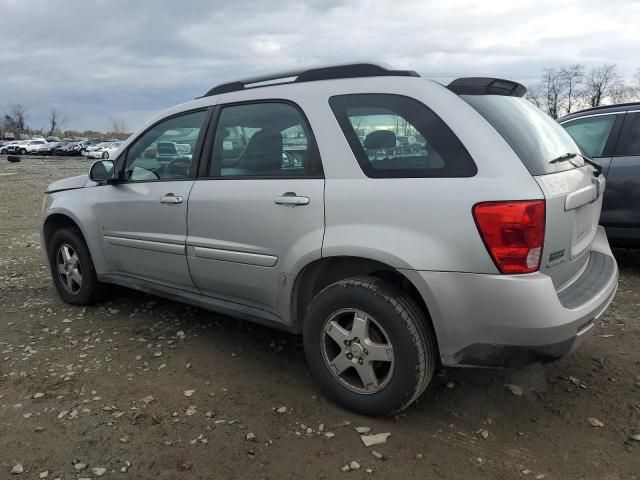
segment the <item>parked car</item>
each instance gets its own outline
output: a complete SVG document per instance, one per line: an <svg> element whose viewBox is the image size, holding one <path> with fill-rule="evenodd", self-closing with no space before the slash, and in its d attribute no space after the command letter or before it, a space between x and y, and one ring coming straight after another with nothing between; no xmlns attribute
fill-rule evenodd
<svg viewBox="0 0 640 480"><path fill-rule="evenodd" d="M573 113L558 120L581 148L585 154L595 159L602 167L607 180L606 194L604 196L601 223L605 228L610 241L616 245L640 248L640 102L592 108Z"/></svg>
<svg viewBox="0 0 640 480"><path fill-rule="evenodd" d="M81 155L84 150L85 150L86 146L84 142L70 142L57 149L53 152L57 155L70 156L77 156Z"/></svg>
<svg viewBox="0 0 640 480"><path fill-rule="evenodd" d="M349 409L371 416L398 412L410 404L425 390L438 366L520 367L536 361L549 362L574 350L595 331L617 288L618 269L603 229L598 226L604 182L598 165L582 157L576 144L561 126L522 97L527 89L515 82L490 78L458 78L444 84L370 63L319 68L236 81L213 88L201 98L172 108L153 119L123 144L115 158L94 162L88 174L49 184L43 204L42 238L56 288L63 301L77 305L91 304L104 292L103 283L118 284L301 334L310 370L330 397ZM396 153L398 126L406 124L425 140L424 149ZM302 163L284 162L284 140L295 130L307 139ZM157 159L160 143L189 144L191 153L166 162ZM247 141L243 149L224 150L224 144L231 131L240 131ZM361 144L355 131L365 125L372 127Z"/></svg>
<svg viewBox="0 0 640 480"><path fill-rule="evenodd" d="M30 140L25 143L19 151L18 153L23 154L36 154L40 146L47 144L46 140L42 139L33 139L35 140Z"/></svg>
<svg viewBox="0 0 640 480"><path fill-rule="evenodd" d="M100 154L95 156L91 153L102 149L110 145L113 142L102 142L94 145L88 145L84 151L82 153L83 156L86 156L92 158L102 158Z"/></svg>
<svg viewBox="0 0 640 480"><path fill-rule="evenodd" d="M36 149L34 153L40 155L45 155L49 156L54 154L54 151L58 148L63 145L62 142L49 142L39 146L40 147Z"/></svg>
<svg viewBox="0 0 640 480"><path fill-rule="evenodd" d="M28 140L18 140L10 143L0 148L0 154L12 154L14 155L21 154L21 151Z"/></svg>
<svg viewBox="0 0 640 480"><path fill-rule="evenodd" d="M100 151L100 158L106 159L113 158L118 150L122 144L122 142L113 142L108 145L109 146L103 147ZM93 153L97 153L97 150L96 152Z"/></svg>

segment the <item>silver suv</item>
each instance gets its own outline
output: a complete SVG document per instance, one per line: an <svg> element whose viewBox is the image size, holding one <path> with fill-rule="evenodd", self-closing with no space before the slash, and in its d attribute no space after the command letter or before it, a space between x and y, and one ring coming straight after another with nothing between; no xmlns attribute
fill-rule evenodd
<svg viewBox="0 0 640 480"><path fill-rule="evenodd" d="M217 86L199 98L163 112L126 141L113 160L96 161L87 175L58 181L49 186L43 208L42 235L57 290L66 303L85 305L98 300L106 284L116 284L301 334L310 369L328 395L347 408L371 416L404 410L425 390L438 366L520 367L535 362L548 362L572 351L590 335L616 293L618 270L604 231L598 225L605 181L599 166L586 158L563 128L522 98L526 88L515 82L491 78L425 79L410 71L400 71L373 64L352 64L318 68L241 80ZM164 155L166 144L180 146Z"/></svg>

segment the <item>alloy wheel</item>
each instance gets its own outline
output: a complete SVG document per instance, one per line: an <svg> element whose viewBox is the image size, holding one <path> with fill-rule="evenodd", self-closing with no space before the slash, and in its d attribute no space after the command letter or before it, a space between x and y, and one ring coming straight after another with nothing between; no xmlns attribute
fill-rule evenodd
<svg viewBox="0 0 640 480"><path fill-rule="evenodd" d="M329 316L324 324L321 336L321 351L326 365L333 377L351 391L362 394L371 394L379 392L387 385L393 376L395 356L392 344L385 330L375 318L363 311L358 309L347 308L338 310Z"/></svg>
<svg viewBox="0 0 640 480"><path fill-rule="evenodd" d="M58 249L56 256L56 262L58 274L64 288L70 293L75 295L79 292L82 286L82 274L80 262L78 255L72 246L64 242Z"/></svg>

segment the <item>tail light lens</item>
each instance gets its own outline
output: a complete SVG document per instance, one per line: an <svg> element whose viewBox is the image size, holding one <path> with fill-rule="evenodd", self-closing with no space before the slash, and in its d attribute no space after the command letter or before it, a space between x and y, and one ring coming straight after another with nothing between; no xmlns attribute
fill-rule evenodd
<svg viewBox="0 0 640 480"><path fill-rule="evenodd" d="M486 202L476 204L473 208L473 215L480 234L493 260L500 272L506 274L535 272L539 269L544 240L545 218L545 200L536 200L534 201L520 201Z"/></svg>

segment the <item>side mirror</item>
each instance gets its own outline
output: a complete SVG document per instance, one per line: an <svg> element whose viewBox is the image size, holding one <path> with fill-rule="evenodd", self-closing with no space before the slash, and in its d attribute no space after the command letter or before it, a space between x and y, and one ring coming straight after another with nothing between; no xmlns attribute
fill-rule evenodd
<svg viewBox="0 0 640 480"><path fill-rule="evenodd" d="M93 163L90 168L89 175L89 179L99 184L105 185L103 184L113 183L116 179L115 175L114 162L111 160L100 160Z"/></svg>

